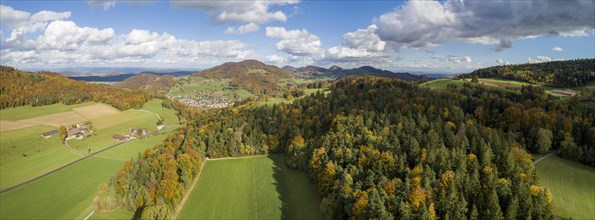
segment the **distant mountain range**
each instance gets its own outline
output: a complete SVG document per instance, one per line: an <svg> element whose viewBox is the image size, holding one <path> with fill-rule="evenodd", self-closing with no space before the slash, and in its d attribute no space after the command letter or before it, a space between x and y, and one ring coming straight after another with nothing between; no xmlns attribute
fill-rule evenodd
<svg viewBox="0 0 595 220"><path fill-rule="evenodd" d="M322 77L339 78L356 75L371 75L385 77L396 78L408 81L416 81L424 79L425 76L413 74L405 72L394 72L380 69L370 66L363 66L356 68L348 69L344 69L336 65L329 68L325 68L311 65L303 67L284 66L283 69L273 65L268 65L256 60L246 60L239 62L228 62L200 72L195 70L144 70L136 72L127 72L130 71L140 70L140 68L86 68L80 69L74 68L66 69L60 73L74 80L90 81L97 82L121 82L134 76L140 74L150 74L158 76L163 76L168 75L176 77L185 76L193 74L199 76L210 78L223 78L232 79L230 85L243 87L254 92L262 92L254 90L267 89L278 90L277 83L279 78L293 77L313 79ZM430 75L426 78L441 78L446 77L443 75ZM87 71L79 73L71 72L76 70ZM96 74L90 75L94 70Z"/></svg>
<svg viewBox="0 0 595 220"><path fill-rule="evenodd" d="M349 76L360 75L370 75L393 78L396 78L408 81L416 81L424 79L424 76L416 75L409 73L400 73L384 70L379 69L369 66L364 66L356 68L348 69L344 69L338 66L333 66L327 69L322 67L314 66L310 65L305 67L295 68L297 67L287 66L282 68L286 70L292 72L295 76L302 77L308 77L313 78L325 76L327 77L338 78Z"/></svg>

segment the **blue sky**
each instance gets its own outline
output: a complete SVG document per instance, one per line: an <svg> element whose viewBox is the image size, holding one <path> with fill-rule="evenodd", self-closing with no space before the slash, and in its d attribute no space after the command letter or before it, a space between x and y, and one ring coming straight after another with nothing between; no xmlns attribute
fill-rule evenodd
<svg viewBox="0 0 595 220"><path fill-rule="evenodd" d="M303 1L295 0L273 1L199 1L177 0L140 1L90 0L86 1L1 1L1 33L0 64L26 69L48 69L68 67L144 67L167 68L207 68L224 62L257 59L270 64L301 66L310 65L352 67L370 65L395 71L450 73L463 72L487 66L595 57L595 19L593 1L572 0L566 1L533 0L517 1L464 1L460 0L426 1Z"/></svg>

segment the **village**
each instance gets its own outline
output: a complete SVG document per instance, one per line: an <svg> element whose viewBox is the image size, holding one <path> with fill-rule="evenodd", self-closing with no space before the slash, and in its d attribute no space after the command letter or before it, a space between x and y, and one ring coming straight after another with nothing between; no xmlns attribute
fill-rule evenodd
<svg viewBox="0 0 595 220"><path fill-rule="evenodd" d="M173 100L179 101L189 106L199 108L224 108L233 105L234 101L226 97L220 97L208 95L199 95L195 97L191 97L186 95L177 95L179 96L168 95L167 97Z"/></svg>

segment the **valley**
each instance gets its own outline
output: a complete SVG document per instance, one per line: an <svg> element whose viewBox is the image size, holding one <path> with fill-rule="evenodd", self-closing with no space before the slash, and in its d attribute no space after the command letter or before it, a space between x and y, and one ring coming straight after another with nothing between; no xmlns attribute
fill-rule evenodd
<svg viewBox="0 0 595 220"><path fill-rule="evenodd" d="M73 80L59 73L26 71L6 66L0 66L0 219L485 219L546 219L559 218L594 219L595 135L595 72L592 68L595 58L485 67L448 78L429 80L428 76L380 69L366 64L358 67L278 66L252 59L220 63L202 71L144 72L122 76L109 76L109 84L98 83L107 76L87 76Z"/></svg>

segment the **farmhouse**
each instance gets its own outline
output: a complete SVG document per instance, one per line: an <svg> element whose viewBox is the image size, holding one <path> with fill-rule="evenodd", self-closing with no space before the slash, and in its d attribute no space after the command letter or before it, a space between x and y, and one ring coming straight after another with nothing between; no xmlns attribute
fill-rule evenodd
<svg viewBox="0 0 595 220"><path fill-rule="evenodd" d="M119 141L126 141L130 138L122 135L114 135L112 138Z"/></svg>
<svg viewBox="0 0 595 220"><path fill-rule="evenodd" d="M68 128L67 135L69 138L84 134L85 128L81 127L78 127L69 129Z"/></svg>
<svg viewBox="0 0 595 220"><path fill-rule="evenodd" d="M47 139L48 138L49 138L59 133L59 131L57 130L50 130L52 131L45 132L41 134L42 137Z"/></svg>

